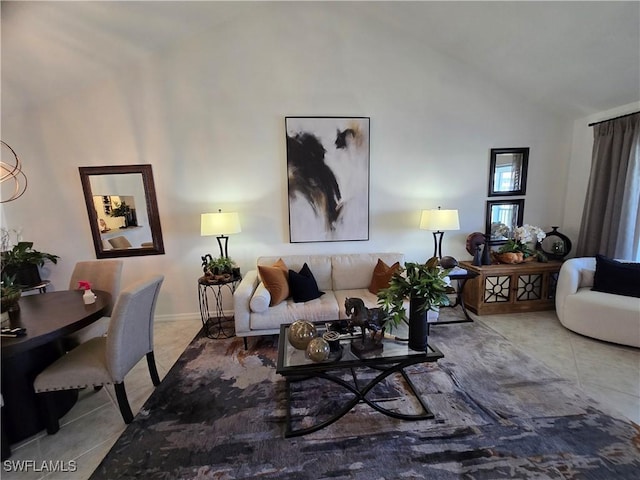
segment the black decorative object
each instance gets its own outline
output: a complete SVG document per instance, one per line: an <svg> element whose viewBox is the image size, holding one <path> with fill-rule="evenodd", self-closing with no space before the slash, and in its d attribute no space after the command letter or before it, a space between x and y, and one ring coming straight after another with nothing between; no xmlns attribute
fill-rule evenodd
<svg viewBox="0 0 640 480"><path fill-rule="evenodd" d="M427 322L427 314L426 310L422 310L420 306L424 299L413 297L413 295L410 299L409 326L409 341L408 345L410 349L425 352L427 348L428 333Z"/></svg>
<svg viewBox="0 0 640 480"><path fill-rule="evenodd" d="M481 261L482 266L483 265L489 265L492 263L491 258L491 253L490 255L491 248L489 240L489 238L487 235L486 241L484 245L483 250Z"/></svg>
<svg viewBox="0 0 640 480"><path fill-rule="evenodd" d="M458 266L458 262L454 257L450 256L445 256L440 259L440 266L445 269L450 269L454 268Z"/></svg>
<svg viewBox="0 0 640 480"><path fill-rule="evenodd" d="M475 266L481 266L482 264L482 246L478 245L475 252L472 263Z"/></svg>
<svg viewBox="0 0 640 480"><path fill-rule="evenodd" d="M552 226L552 231L547 233L546 236L540 244L540 248L549 260L562 260L569 254L572 248L572 243L568 237L557 230L559 226Z"/></svg>
<svg viewBox="0 0 640 480"><path fill-rule="evenodd" d="M361 354L383 350L382 340L384 336L384 322L383 315L379 308L374 308L370 309L365 306L362 299L355 297L345 299L345 314L350 317L349 322L349 328L352 332L354 327L360 327L362 336L358 339L353 339L351 343L352 352L360 357ZM366 336L366 330L370 330L371 334Z"/></svg>

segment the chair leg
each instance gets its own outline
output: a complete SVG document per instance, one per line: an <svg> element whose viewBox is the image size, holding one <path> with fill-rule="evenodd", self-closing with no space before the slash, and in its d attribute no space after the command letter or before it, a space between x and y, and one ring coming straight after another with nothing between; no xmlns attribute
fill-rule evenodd
<svg viewBox="0 0 640 480"><path fill-rule="evenodd" d="M55 413L54 401L53 396L53 392L44 392L36 394L39 400L40 408L44 421L47 433L50 435L57 433L59 430L59 421Z"/></svg>
<svg viewBox="0 0 640 480"><path fill-rule="evenodd" d="M114 386L117 399L123 420L127 424L131 423L133 419L133 415L128 401L124 383L116 383Z"/></svg>
<svg viewBox="0 0 640 480"><path fill-rule="evenodd" d="M243 337L244 343L244 349L247 350L248 348L247 337L245 337L247 336Z"/></svg>
<svg viewBox="0 0 640 480"><path fill-rule="evenodd" d="M152 351L146 354L147 361L149 370L153 385L157 387L160 383L159 375L158 374L155 361L154 352Z"/></svg>

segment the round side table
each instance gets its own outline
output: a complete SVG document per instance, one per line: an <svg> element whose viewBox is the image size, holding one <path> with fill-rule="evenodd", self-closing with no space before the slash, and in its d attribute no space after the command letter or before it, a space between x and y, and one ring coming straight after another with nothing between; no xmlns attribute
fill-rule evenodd
<svg viewBox="0 0 640 480"><path fill-rule="evenodd" d="M233 295L237 286L241 280L241 276L227 280L217 280L210 277L203 276L198 279L198 293L201 317L205 334L212 339L230 338L235 336L234 320L233 316L227 316L224 314L223 295L226 288ZM210 311L210 300L214 311Z"/></svg>

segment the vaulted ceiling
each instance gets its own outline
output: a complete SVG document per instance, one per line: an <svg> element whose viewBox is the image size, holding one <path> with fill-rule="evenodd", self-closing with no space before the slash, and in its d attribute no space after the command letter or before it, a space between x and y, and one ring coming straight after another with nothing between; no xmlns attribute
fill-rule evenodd
<svg viewBox="0 0 640 480"><path fill-rule="evenodd" d="M6 112L31 106L98 81L115 69L124 68L190 37L227 22L238 20L258 8L280 9L285 15L288 9L335 9L337 15L357 15L361 20L399 30L425 45L473 68L491 80L561 114L574 118L586 116L640 100L640 2L346 2L328 3L286 2L277 4L260 2L45 2L1 2L2 109Z"/></svg>

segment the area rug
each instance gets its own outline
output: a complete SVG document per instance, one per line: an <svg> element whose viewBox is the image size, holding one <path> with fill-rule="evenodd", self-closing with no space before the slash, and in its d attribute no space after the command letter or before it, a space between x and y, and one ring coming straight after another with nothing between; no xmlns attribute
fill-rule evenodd
<svg viewBox="0 0 640 480"><path fill-rule="evenodd" d="M90 478L95 479L367 479L637 479L640 471L640 427L607 411L572 384L522 352L502 336L480 322L432 327L429 341L446 355L439 362L411 367L410 376L436 418L412 422L386 417L363 403L329 427L302 437L284 438L285 399L283 378L276 374L277 336L251 339L245 352L242 339L214 340L198 334ZM330 383L301 383L294 393L294 418L302 424L324 414L346 398ZM372 393L376 399L400 410L416 408L407 395L401 377L396 376Z"/></svg>

